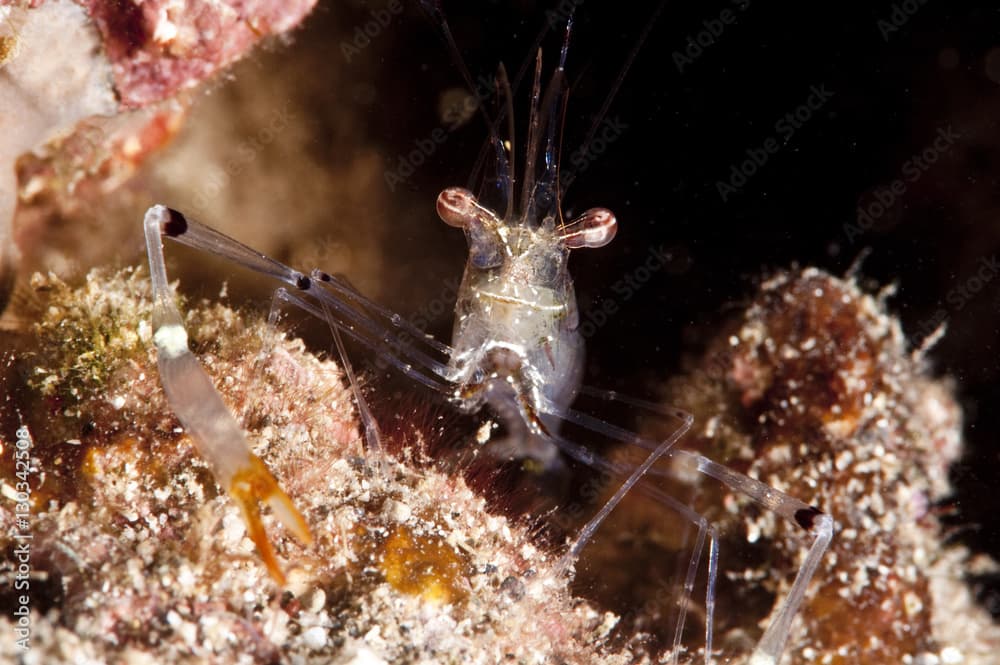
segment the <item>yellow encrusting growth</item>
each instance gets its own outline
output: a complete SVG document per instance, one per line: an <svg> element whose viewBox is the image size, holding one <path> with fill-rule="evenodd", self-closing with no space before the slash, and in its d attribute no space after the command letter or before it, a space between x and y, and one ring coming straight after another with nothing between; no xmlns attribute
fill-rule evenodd
<svg viewBox="0 0 1000 665"><path fill-rule="evenodd" d="M16 44L16 39L8 36L0 36L0 67L13 55Z"/></svg>
<svg viewBox="0 0 1000 665"><path fill-rule="evenodd" d="M450 604L463 600L467 593L468 582L465 571L467 563L464 557L439 536L428 534L416 535L406 526L401 524L396 526L383 545L383 555L380 563L381 571L390 585L400 592L421 597L425 601L440 605Z"/></svg>

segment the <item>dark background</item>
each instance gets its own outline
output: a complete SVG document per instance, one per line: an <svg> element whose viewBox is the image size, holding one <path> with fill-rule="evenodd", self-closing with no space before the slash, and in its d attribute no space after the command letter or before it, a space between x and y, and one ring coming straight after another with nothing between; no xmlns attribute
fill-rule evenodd
<svg viewBox="0 0 1000 665"><path fill-rule="evenodd" d="M782 3L682 2L666 1L609 111L628 127L575 181L564 202L568 214L599 205L613 209L619 220L619 236L605 249L578 252L571 263L584 316L612 298L620 309L589 341L587 382L643 396L660 383L754 292L756 283L774 270L811 264L841 275L866 251L859 275L871 292L894 283L899 289L889 302L912 342L919 343L938 320L947 320L947 333L929 355L932 373L952 379L966 416L967 454L952 471L957 493L940 507L955 540L1000 558L1000 505L992 489L1000 475L1000 381L1000 276L988 271L982 284L972 279L1000 250L1000 10L995 4L946 2ZM365 131L389 167L442 124L437 107L442 93L464 86L434 23L410 1L358 56L368 59L365 77L337 95L337 102L365 107ZM475 115L448 136L402 186L384 193L401 212L383 248L389 268L386 304L412 317L442 293L442 284L460 276L465 256L465 239L434 216L433 199L443 187L465 184L487 133L483 120ZM619 76L623 64L659 3L586 0L578 4L567 69L573 86L566 118L565 151L575 150ZM517 72L555 3L511 2L448 2L444 6L462 57L474 76L492 76L499 62ZM383 3L352 2L335 8L320 6L296 37L289 54L304 49L343 64L343 46ZM771 137L782 147L724 202L716 184ZM661 248L673 258L626 301L611 288L645 261L652 247ZM790 138L777 131L776 122L806 102L814 86L834 93ZM851 239L847 226L857 225L858 211L898 178L904 188L868 228ZM949 130L960 137L915 177L906 163ZM976 592L995 615L1000 614L1000 579L975 579ZM542 40L547 74L558 55L562 23ZM515 102L519 147L523 152L527 85L521 84ZM680 70L673 59L698 35L706 46ZM431 330L448 337L450 313L433 318ZM706 39L725 8L736 20Z"/></svg>

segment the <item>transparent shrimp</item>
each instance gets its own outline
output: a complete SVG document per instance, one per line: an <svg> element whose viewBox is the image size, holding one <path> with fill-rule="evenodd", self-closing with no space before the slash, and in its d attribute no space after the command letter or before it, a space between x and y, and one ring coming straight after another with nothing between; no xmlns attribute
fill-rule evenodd
<svg viewBox="0 0 1000 665"><path fill-rule="evenodd" d="M346 367L340 333L368 348L404 375L448 399L467 413L487 407L504 423L507 438L494 444L502 455L534 459L548 467L564 456L624 480L615 493L578 532L559 561L558 572L569 574L587 543L626 494L636 488L691 523L698 530L686 570L670 659L677 663L687 604L694 590L696 571L708 545L704 659L709 664L713 651L713 613L718 575L719 536L707 519L660 488L657 481L675 472L654 465L668 457L750 499L807 532L813 538L789 593L778 606L749 660L754 665L778 664L804 594L833 536L833 520L820 510L696 453L674 447L692 425L692 416L680 410L582 386L583 346L573 284L567 265L571 250L602 247L614 238L618 221L608 209L594 207L568 223L562 217L558 170L559 122L566 98L565 67L569 33L568 25L559 63L543 95L541 89L541 56L536 61L521 201L515 212L513 186L514 154L496 136L496 121L487 117L507 204L503 217L484 205L467 188L447 188L437 199L437 213L446 224L464 229L470 249L456 307L451 345L428 336L404 318L363 296L342 276L314 270L307 276L173 210L156 205L146 213L145 227L156 301L154 327L163 383L168 399L222 484L239 503L270 571L280 580L280 573L256 512L256 500L270 504L287 528L308 543L308 527L259 460L250 453L242 433L188 349L180 317L167 292L161 240L164 236L274 278L286 285L276 291L275 302L296 307L329 324ZM576 398L583 395L678 420L677 428L662 440L653 440L573 408ZM566 424L649 452L644 462L634 467L610 461L560 432ZM377 426L350 374L371 453L380 454ZM440 23L453 44L442 16Z"/></svg>

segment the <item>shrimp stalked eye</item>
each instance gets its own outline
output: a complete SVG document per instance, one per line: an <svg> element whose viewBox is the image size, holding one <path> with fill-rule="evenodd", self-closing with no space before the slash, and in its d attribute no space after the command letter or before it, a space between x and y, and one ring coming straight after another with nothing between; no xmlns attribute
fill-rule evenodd
<svg viewBox="0 0 1000 665"><path fill-rule="evenodd" d="M617 230L617 221L615 215L606 208L591 208L563 228L560 234L560 238L564 246L569 249L588 248L599 248L607 244L615 237Z"/></svg>
<svg viewBox="0 0 1000 665"><path fill-rule="evenodd" d="M439 216L446 224L459 228L466 228L479 214L479 207L476 198L469 190L459 187L449 187L441 192L437 198L436 209Z"/></svg>
<svg viewBox="0 0 1000 665"><path fill-rule="evenodd" d="M445 223L465 230L470 248L470 259L477 268L486 269L497 267L503 263L503 243L496 231L502 223L495 213L480 204L471 192L461 187L451 187L442 191L437 198L436 208L439 216Z"/></svg>

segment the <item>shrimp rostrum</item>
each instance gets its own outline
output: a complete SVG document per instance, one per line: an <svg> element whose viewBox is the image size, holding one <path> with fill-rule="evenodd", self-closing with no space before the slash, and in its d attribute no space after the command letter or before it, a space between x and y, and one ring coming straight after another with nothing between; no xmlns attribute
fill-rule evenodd
<svg viewBox="0 0 1000 665"><path fill-rule="evenodd" d="M706 558L704 659L711 662L719 539L713 524L660 487L675 465L656 465L669 457L793 523L812 539L790 591L777 606L749 661L757 665L778 663L806 589L833 535L833 520L818 509L702 456L675 446L692 425L693 416L676 409L582 386L584 346L568 260L571 250L602 247L615 237L617 218L606 208L593 208L569 221L563 220L558 165L561 117L567 94L565 68L569 29L557 66L544 92L541 85L541 55L535 63L523 177L518 198L514 193L514 142L497 138L499 119L487 116L504 212L499 215L467 188L446 188L437 199L437 212L445 223L464 230L470 250L457 300L451 345L432 338L402 317L363 296L342 276L317 270L307 274L280 263L172 209L156 204L145 215L145 229L154 293L154 335L163 386L172 407L220 482L240 506L252 537L272 575L281 583L284 577L260 520L258 501L269 505L284 525L303 542L310 542L308 525L262 463L249 451L244 434L187 346L187 337L168 288L163 255L162 237L214 254L283 283L275 292L275 304L294 306L328 324L354 392L370 455L376 463L382 454L379 430L354 377L340 336L348 336L405 375L471 414L487 407L504 426L506 436L490 443L503 458L530 458L550 469L565 458L621 480L621 485L571 540L556 569L570 575L582 551L607 516L632 489L644 493L691 524L696 533L673 634L672 661L677 661L687 605L701 560ZM580 395L677 420L672 432L662 440L651 439L573 407ZM648 452L638 467L600 457L582 439L587 432ZM510 88L501 69L498 86ZM581 436L563 435L566 424Z"/></svg>

